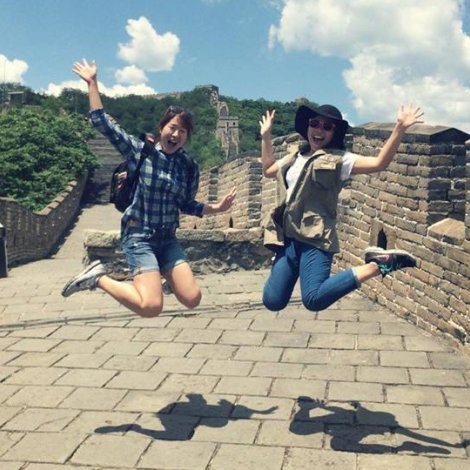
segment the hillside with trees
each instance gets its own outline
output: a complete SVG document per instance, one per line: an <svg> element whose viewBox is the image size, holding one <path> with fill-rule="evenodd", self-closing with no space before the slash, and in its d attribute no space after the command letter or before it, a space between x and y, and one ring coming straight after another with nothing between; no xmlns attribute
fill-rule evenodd
<svg viewBox="0 0 470 470"><path fill-rule="evenodd" d="M40 210L65 188L68 182L80 176L84 171L93 169L96 165L96 158L88 149L86 142L94 133L82 116L63 113L58 115L50 111L39 108L20 108L0 113L0 197L11 197L32 210Z"/></svg>
<svg viewBox="0 0 470 470"><path fill-rule="evenodd" d="M268 110L276 109L276 117L272 132L273 137L285 135L294 131L294 118L298 103L294 102L284 103L277 101L269 101L264 99L252 100L240 100L231 97L221 96L220 99L227 103L231 115L239 117L240 153L254 150L259 151L261 145L259 131L259 122L262 116Z"/></svg>

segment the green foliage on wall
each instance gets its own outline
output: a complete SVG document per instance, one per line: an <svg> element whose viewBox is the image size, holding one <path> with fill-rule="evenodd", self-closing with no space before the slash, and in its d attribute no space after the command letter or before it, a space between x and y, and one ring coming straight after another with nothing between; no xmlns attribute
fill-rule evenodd
<svg viewBox="0 0 470 470"><path fill-rule="evenodd" d="M0 113L0 196L13 198L32 210L40 210L65 188L66 184L77 177L84 171L96 167L96 158L87 148L86 141L94 133L81 115L58 114L39 108L20 108Z"/></svg>

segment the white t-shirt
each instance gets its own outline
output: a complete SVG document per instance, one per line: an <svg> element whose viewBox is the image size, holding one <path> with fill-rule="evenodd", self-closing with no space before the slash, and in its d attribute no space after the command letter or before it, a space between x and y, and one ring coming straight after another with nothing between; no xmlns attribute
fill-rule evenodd
<svg viewBox="0 0 470 470"><path fill-rule="evenodd" d="M286 175L287 189L287 200L289 200L296 183L306 163L312 156L306 156L299 153L293 165L288 170ZM341 175L341 181L345 181L350 178L351 172L358 155L351 152L346 151L343 156L342 160ZM279 160L278 165L281 166L289 159L289 155Z"/></svg>

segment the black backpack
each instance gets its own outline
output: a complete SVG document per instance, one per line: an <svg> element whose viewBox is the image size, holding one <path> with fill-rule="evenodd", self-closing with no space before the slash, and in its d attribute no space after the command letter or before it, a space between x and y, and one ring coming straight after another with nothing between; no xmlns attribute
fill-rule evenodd
<svg viewBox="0 0 470 470"><path fill-rule="evenodd" d="M124 161L114 169L111 180L110 191L110 202L114 204L117 210L124 212L132 202L135 190L138 182L140 169L146 157L152 153L155 145L155 138L150 134L145 134L140 137L145 142L135 171L133 175L129 177L128 170L128 162Z"/></svg>

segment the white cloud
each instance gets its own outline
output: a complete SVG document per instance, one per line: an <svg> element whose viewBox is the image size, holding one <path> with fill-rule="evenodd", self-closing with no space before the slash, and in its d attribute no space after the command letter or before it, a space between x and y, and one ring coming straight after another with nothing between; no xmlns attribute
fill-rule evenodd
<svg viewBox="0 0 470 470"><path fill-rule="evenodd" d="M180 48L180 40L175 34L168 32L161 35L155 30L147 18L141 17L138 19L129 19L127 23L126 30L131 38L130 42L123 44L119 43L118 57L124 60L130 64L135 65L141 69L152 72L172 70L175 60Z"/></svg>
<svg viewBox="0 0 470 470"><path fill-rule="evenodd" d="M144 71L134 65L130 65L116 71L115 76L116 80L120 83L135 85L145 83L149 80L148 79Z"/></svg>
<svg viewBox="0 0 470 470"><path fill-rule="evenodd" d="M46 94L55 96L59 96L64 89L69 88L74 89L78 89L86 93L88 90L86 83L82 80L69 80L63 82L59 84L50 83L45 91Z"/></svg>
<svg viewBox="0 0 470 470"><path fill-rule="evenodd" d="M125 86L124 85L116 84L109 88L103 87L103 94L112 97L125 96L130 94L141 95L148 95L157 93L153 88L147 85L143 84L137 84Z"/></svg>
<svg viewBox="0 0 470 470"><path fill-rule="evenodd" d="M9 60L5 55L0 54L0 82L10 82L23 83L23 80L22 76L26 73L29 67L25 61L18 59Z"/></svg>
<svg viewBox="0 0 470 470"><path fill-rule="evenodd" d="M463 30L462 22L464 5L463 0L384 0L283 0L284 4L279 24L270 26L269 41L270 48L279 42L286 51L307 50L317 55L338 57L348 60L351 66L343 72L344 81L353 94L353 102L359 116L368 120L394 120L399 103L412 101L419 104L425 112L426 123L452 125L470 132L470 38Z"/></svg>
<svg viewBox="0 0 470 470"><path fill-rule="evenodd" d="M144 84L134 84L126 86L119 84L114 85L110 87L105 86L103 83L99 82L99 87L101 94L111 97L125 96L130 94L141 95L148 95L157 93L154 89ZM78 89L87 93L87 84L82 80L78 80L74 81L70 80L71 81L65 81L59 84L50 83L44 93L55 96L59 96L63 89L67 88Z"/></svg>

